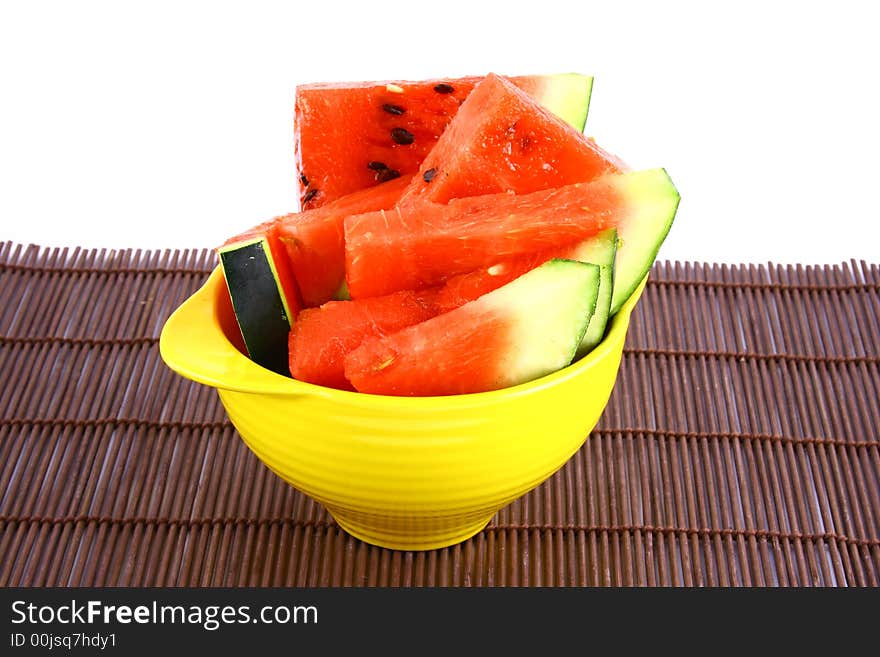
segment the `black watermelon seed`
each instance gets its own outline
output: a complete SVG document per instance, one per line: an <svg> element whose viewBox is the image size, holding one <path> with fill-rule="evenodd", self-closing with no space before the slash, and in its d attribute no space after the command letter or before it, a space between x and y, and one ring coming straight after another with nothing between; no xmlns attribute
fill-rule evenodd
<svg viewBox="0 0 880 657"><path fill-rule="evenodd" d="M430 168L424 172L423 176L423 180L427 183L429 183L433 180L437 173L437 168Z"/></svg>
<svg viewBox="0 0 880 657"><path fill-rule="evenodd" d="M378 161L370 161L367 165L368 168L375 171L380 171L384 170L388 168L386 164L382 162Z"/></svg>
<svg viewBox="0 0 880 657"><path fill-rule="evenodd" d="M314 198L317 194L319 190L317 189L312 189L307 192L303 198L303 204L306 204Z"/></svg>
<svg viewBox="0 0 880 657"><path fill-rule="evenodd" d="M402 107L397 105L391 104L383 104L382 109L386 112L390 114L398 116L404 114L406 110Z"/></svg>
<svg viewBox="0 0 880 657"><path fill-rule="evenodd" d="M454 87L446 83L440 83L433 87L434 91L441 94L448 94L454 92Z"/></svg>
<svg viewBox="0 0 880 657"><path fill-rule="evenodd" d="M408 145L413 143L414 139L414 135L404 128L396 127L391 130L391 138L397 143L403 145Z"/></svg>
<svg viewBox="0 0 880 657"><path fill-rule="evenodd" d="M309 185L309 181L305 174L300 174L300 180L303 187L308 187Z"/></svg>
<svg viewBox="0 0 880 657"><path fill-rule="evenodd" d="M396 170L387 168L380 171L376 173L376 180L380 182L384 182L392 180L400 177L400 172Z"/></svg>

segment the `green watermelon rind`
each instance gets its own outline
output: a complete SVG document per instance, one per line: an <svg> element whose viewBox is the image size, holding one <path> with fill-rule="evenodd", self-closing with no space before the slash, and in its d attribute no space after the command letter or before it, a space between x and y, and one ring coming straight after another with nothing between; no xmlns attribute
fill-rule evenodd
<svg viewBox="0 0 880 657"><path fill-rule="evenodd" d="M672 226L680 200L680 195L665 169L657 168L630 173L616 179L619 192L630 201L630 207L636 209L617 222L618 244L615 258L614 279L610 315L615 315L634 292L642 280L649 272Z"/></svg>
<svg viewBox="0 0 880 657"><path fill-rule="evenodd" d="M575 357L580 358L590 351L603 339L610 314L610 310L614 280L614 264L617 245L617 231L614 227L603 231L589 239L577 244L567 257L583 262L595 264L599 267L599 288L596 308L591 318L586 331L579 346Z"/></svg>
<svg viewBox="0 0 880 657"><path fill-rule="evenodd" d="M593 82L593 77L577 73L564 73L542 76L542 88L534 95L540 104L580 132L584 131L589 111Z"/></svg>
<svg viewBox="0 0 880 657"><path fill-rule="evenodd" d="M217 249L220 265L233 307L234 315L250 358L262 366L285 376L289 375L287 360L287 337L297 308L291 308L285 296L277 268L269 244L268 238L264 235L226 244Z"/></svg>

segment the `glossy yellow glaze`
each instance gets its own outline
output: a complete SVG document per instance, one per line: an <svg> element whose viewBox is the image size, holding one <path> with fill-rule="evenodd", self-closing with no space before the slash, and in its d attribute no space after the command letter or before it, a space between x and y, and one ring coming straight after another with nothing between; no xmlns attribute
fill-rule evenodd
<svg viewBox="0 0 880 657"><path fill-rule="evenodd" d="M216 388L229 417L249 448L278 476L324 505L344 530L369 543L395 549L420 550L439 548L461 542L483 529L497 511L550 477L580 448L604 410L616 379L630 315L644 287L644 281L611 322L606 338L590 354L565 369L525 384L493 392L443 397L411 398L370 395L330 389L282 377L253 363L232 345L222 330L222 274L216 269L202 288L181 305L166 322L160 340L161 355L169 367L185 377Z"/></svg>

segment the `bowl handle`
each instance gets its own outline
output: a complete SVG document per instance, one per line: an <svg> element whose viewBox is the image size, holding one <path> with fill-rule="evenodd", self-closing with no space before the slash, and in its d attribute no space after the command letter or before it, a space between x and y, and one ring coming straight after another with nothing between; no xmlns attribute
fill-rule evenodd
<svg viewBox="0 0 880 657"><path fill-rule="evenodd" d="M223 329L223 320L217 302L223 292L223 274L218 266L211 274L206 282L170 315L163 326L159 343L161 357L170 368L179 374L194 381L217 388L264 394L281 394L290 395L295 384L293 380L261 367L249 359L232 344Z"/></svg>

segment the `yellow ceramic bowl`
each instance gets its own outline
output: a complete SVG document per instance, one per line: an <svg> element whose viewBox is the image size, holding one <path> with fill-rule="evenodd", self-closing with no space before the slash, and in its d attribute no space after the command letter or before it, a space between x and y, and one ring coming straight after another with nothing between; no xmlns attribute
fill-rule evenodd
<svg viewBox="0 0 880 657"><path fill-rule="evenodd" d="M583 359L560 371L528 383L496 391L455 396L412 398L371 395L330 389L283 377L253 363L235 347L226 334L235 325L219 269L167 319L160 340L161 355L168 366L183 376L216 388L230 419L249 448L278 476L324 505L343 529L368 543L395 549L421 550L445 547L468 539L486 526L497 511L553 475L582 445L606 406L616 379L630 315L644 287L644 281L611 322L605 340Z"/></svg>

